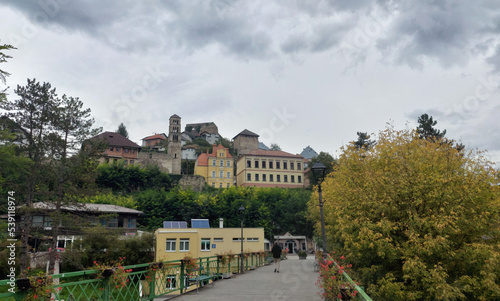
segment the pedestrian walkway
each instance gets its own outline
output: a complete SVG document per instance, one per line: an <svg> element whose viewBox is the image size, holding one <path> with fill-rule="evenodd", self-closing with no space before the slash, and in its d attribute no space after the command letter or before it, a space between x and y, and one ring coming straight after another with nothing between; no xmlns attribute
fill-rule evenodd
<svg viewBox="0 0 500 301"><path fill-rule="evenodd" d="M280 300L287 301L310 301L321 300L320 291L319 287L315 284L318 278L318 273L314 271L314 256L309 254L308 259L303 260L299 260L297 256L290 255L289 259L281 261L280 273L274 273L274 264L264 266L251 271L247 271L241 275L234 275L229 279L220 280L216 281L214 286L208 285L200 289L198 294L195 290L183 295L176 297L170 300L177 301L207 301L214 300L223 301L227 300L244 301L256 300L261 301L276 301ZM167 300L161 297L154 301Z"/></svg>

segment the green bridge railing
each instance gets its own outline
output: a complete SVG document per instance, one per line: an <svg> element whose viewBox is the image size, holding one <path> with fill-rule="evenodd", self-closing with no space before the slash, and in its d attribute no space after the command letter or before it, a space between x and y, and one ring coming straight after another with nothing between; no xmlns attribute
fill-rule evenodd
<svg viewBox="0 0 500 301"><path fill-rule="evenodd" d="M187 271L184 260L167 261L159 263L148 263L124 266L123 270L127 271L123 283L117 284L112 274L103 277L101 272L97 270L88 270L50 275L51 286L50 297L45 298L37 296L36 300L53 300L78 301L101 300L105 301L112 300L150 300L168 294L180 294L196 288L196 279L203 279L204 283L221 279L223 274L240 272L241 256L244 256L244 270L248 270L254 267L265 265L268 254L257 252L253 253L232 255L225 264L221 264L221 257L217 256L197 258L198 269ZM0 300L12 301L16 300L26 300L28 296L33 295L33 288L21 289L17 286L14 292L8 290L12 287L9 279L0 281ZM16 279L16 283L20 284L20 279Z"/></svg>
<svg viewBox="0 0 500 301"><path fill-rule="evenodd" d="M356 293L355 296L342 296L342 298L336 298L336 300L350 300L369 301L373 301L365 292L363 288L359 286L356 282L354 282L347 272L343 271L340 275L349 285ZM327 254L326 259L327 259L334 264L336 269L340 270L340 266L336 260L332 258L330 254ZM323 264L325 264L325 259L323 259Z"/></svg>

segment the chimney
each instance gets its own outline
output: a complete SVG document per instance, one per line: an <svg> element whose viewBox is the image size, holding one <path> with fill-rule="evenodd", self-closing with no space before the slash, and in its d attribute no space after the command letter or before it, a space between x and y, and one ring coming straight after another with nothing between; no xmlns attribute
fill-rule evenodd
<svg viewBox="0 0 500 301"><path fill-rule="evenodd" d="M222 218L220 218L219 221L219 228L223 228L223 223L224 219Z"/></svg>

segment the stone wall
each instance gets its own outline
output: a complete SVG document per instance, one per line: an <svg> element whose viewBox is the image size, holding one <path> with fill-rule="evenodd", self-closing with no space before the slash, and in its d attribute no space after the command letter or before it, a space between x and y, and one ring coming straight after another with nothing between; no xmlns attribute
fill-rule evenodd
<svg viewBox="0 0 500 301"><path fill-rule="evenodd" d="M149 166L158 166L161 171L163 172L170 173L170 171L172 167L172 161L171 156L165 153L157 152L140 152L138 155L138 165L139 163L142 167Z"/></svg>
<svg viewBox="0 0 500 301"><path fill-rule="evenodd" d="M204 177L197 175L184 175L180 181L179 180L179 184L183 189L187 189L189 187L194 191L202 191L205 185L205 181Z"/></svg>

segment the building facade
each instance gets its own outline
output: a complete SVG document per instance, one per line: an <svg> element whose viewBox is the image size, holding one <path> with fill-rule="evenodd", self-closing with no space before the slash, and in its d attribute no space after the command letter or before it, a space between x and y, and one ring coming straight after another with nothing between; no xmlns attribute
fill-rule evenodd
<svg viewBox="0 0 500 301"><path fill-rule="evenodd" d="M236 172L237 186L273 187L294 188L304 187L304 173L303 166L304 158L299 155L295 155L281 151L253 150L237 159Z"/></svg>
<svg viewBox="0 0 500 301"><path fill-rule="evenodd" d="M141 147L127 138L122 135L118 133L112 132L104 132L90 139L96 140L100 140L107 144L107 147L103 154L99 160L100 163L111 163L124 162L127 164L133 165L137 163L139 151L141 150Z"/></svg>
<svg viewBox="0 0 500 301"><path fill-rule="evenodd" d="M142 139L142 147L149 147L154 149L158 149L159 151L163 151L165 146L161 144L165 144L167 140L167 136L163 133L161 134L157 134L146 137Z"/></svg>
<svg viewBox="0 0 500 301"><path fill-rule="evenodd" d="M213 145L212 153L204 153L199 155L196 161L194 169L194 174L199 175L204 177L208 185L217 188L228 188L234 185L234 162L233 158L230 154L228 149L219 144L218 146Z"/></svg>
<svg viewBox="0 0 500 301"><path fill-rule="evenodd" d="M194 258L214 256L230 252L238 255L241 251L241 228L165 228L161 228L155 231L155 262L163 261L178 260L189 254ZM264 228L243 228L243 248L244 252L258 252L264 250Z"/></svg>
<svg viewBox="0 0 500 301"><path fill-rule="evenodd" d="M250 152L251 151L259 149L259 143L258 138L260 136L246 129L245 130L241 132L233 138L233 145L235 149L238 156L243 155Z"/></svg>

